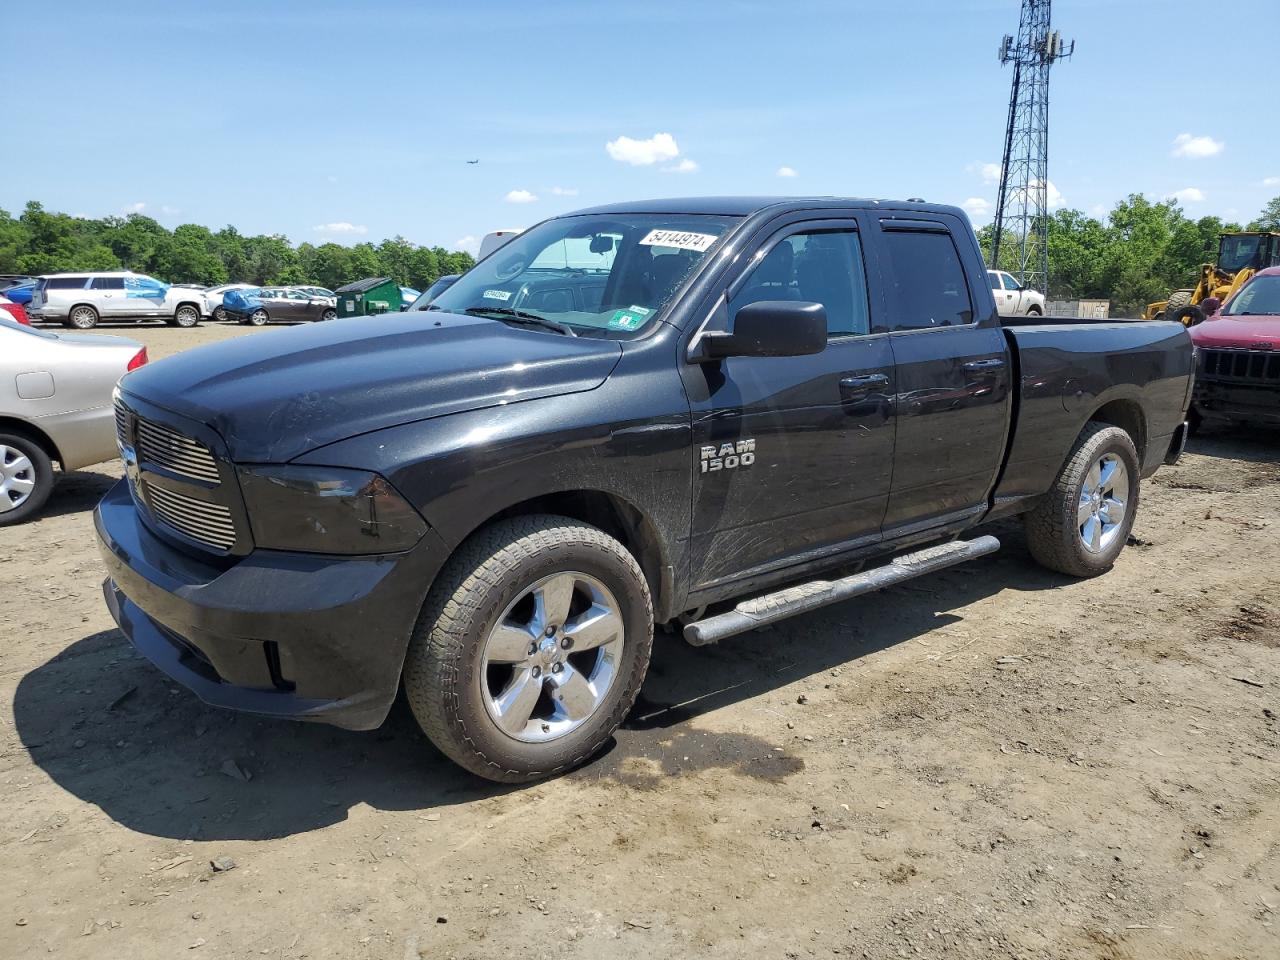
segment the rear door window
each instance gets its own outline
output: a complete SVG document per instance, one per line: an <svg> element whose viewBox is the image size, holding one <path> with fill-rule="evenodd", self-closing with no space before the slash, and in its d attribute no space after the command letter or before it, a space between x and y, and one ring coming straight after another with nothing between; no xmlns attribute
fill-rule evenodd
<svg viewBox="0 0 1280 960"><path fill-rule="evenodd" d="M909 330L968 325L974 321L974 312L963 267L951 236L943 230L919 230L887 228L882 233L890 274L890 325L892 330Z"/></svg>
<svg viewBox="0 0 1280 960"><path fill-rule="evenodd" d="M120 290L124 289L124 278L120 277L97 277L92 279L91 289L98 290Z"/></svg>

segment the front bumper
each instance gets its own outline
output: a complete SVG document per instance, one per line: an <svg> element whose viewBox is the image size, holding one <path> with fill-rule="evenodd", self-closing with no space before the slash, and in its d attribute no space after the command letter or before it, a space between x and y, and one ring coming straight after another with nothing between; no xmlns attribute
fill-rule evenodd
<svg viewBox="0 0 1280 960"><path fill-rule="evenodd" d="M1246 384L1198 379L1193 394L1193 408L1202 420L1228 421L1276 427L1280 427L1280 384L1274 383Z"/></svg>
<svg viewBox="0 0 1280 960"><path fill-rule="evenodd" d="M209 704L265 715L325 722L349 729L373 729L382 723L396 694L405 652L425 594L446 555L431 530L412 552L388 556L333 556L258 550L229 565L200 560L156 537L139 518L125 480L108 492L93 514L100 550L109 575L104 587L107 605L122 631L142 654Z"/></svg>

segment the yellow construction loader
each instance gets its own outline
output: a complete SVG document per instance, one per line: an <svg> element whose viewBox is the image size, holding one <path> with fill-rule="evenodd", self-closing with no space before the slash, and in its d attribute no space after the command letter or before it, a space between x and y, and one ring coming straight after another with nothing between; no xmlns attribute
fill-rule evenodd
<svg viewBox="0 0 1280 960"><path fill-rule="evenodd" d="M1272 266L1280 266L1280 233L1262 232L1222 233L1216 263L1202 265L1196 287L1175 290L1167 300L1149 304L1143 314L1143 319L1170 319L1191 326L1203 321L1206 315L1201 303L1211 297L1222 303L1238 289L1258 270Z"/></svg>

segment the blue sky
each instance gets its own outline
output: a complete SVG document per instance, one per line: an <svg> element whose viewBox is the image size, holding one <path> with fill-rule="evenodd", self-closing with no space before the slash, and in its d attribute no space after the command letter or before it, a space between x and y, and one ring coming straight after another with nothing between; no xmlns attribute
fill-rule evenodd
<svg viewBox="0 0 1280 960"><path fill-rule="evenodd" d="M16 213L29 198L69 213L94 217L139 209L169 226L189 222L348 243L400 234L417 243L466 246L488 230L529 224L555 213L614 200L715 193L913 196L968 205L980 224L993 202L1011 72L995 61L1000 36L1017 30L1018 0L726 0L430 3L405 0L111 3L10 0L6 75L10 135L0 161L0 207ZM1204 4L1181 0L1056 0L1053 24L1078 42L1076 57L1053 70L1050 181L1064 204L1100 215L1128 192L1182 196L1188 214L1248 219L1280 191L1275 39L1280 33L1278 0L1233 0L1216 8L1222 22L1241 26L1219 56L1185 28L1204 18Z"/></svg>

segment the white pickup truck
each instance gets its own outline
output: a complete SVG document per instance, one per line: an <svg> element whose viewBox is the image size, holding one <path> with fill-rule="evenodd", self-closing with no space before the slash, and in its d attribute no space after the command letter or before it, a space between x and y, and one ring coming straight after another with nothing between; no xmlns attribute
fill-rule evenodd
<svg viewBox="0 0 1280 960"><path fill-rule="evenodd" d="M1043 316L1045 312L1045 298L1043 294L1032 289L1023 287L1012 275L1004 271L988 270L988 278L997 307L1000 316Z"/></svg>

